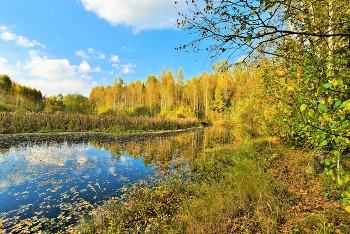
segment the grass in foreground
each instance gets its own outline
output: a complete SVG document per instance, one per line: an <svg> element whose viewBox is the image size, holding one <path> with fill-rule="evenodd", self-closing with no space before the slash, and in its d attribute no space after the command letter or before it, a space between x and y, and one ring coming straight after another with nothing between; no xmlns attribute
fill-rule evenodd
<svg viewBox="0 0 350 234"><path fill-rule="evenodd" d="M120 200L110 200L102 206L91 212L89 217L82 218L80 225L75 231L81 233L350 233L350 221L349 214L341 208L335 198L323 197L324 190L318 176L306 174L306 169L311 157L307 152L303 152L279 145L271 145L268 141L248 142L236 148L230 146L210 149L201 156L192 160L189 174L178 168L177 173L168 177L155 187L143 186L136 186L129 188L129 192Z"/></svg>

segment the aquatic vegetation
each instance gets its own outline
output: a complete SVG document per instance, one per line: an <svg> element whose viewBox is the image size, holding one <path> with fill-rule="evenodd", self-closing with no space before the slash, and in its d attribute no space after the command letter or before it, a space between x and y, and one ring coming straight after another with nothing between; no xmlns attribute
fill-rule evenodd
<svg viewBox="0 0 350 234"><path fill-rule="evenodd" d="M194 119L175 119L161 118L139 117L130 117L128 116L120 117L109 115L109 116L73 114L55 114L33 113L18 113L0 112L0 133L10 134L15 133L47 132L74 132L95 131L117 133L123 132L146 131L151 131L172 130L181 129L199 126L198 120Z"/></svg>

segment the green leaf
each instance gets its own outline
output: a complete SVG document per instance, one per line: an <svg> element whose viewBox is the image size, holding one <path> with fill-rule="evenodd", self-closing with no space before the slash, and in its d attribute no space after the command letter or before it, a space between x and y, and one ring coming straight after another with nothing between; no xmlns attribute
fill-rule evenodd
<svg viewBox="0 0 350 234"><path fill-rule="evenodd" d="M332 85L331 83L327 83L322 86L325 86L323 87L327 89L333 86Z"/></svg>
<svg viewBox="0 0 350 234"><path fill-rule="evenodd" d="M329 159L325 159L325 163L328 167L330 164L330 160Z"/></svg>
<svg viewBox="0 0 350 234"><path fill-rule="evenodd" d="M327 72L327 77L335 76L333 75L335 74L334 71L332 69L327 69L326 74Z"/></svg>
<svg viewBox="0 0 350 234"><path fill-rule="evenodd" d="M336 157L340 157L341 153L337 150L334 152Z"/></svg>
<svg viewBox="0 0 350 234"><path fill-rule="evenodd" d="M306 110L307 106L306 104L302 104L300 107L300 111L302 112Z"/></svg>
<svg viewBox="0 0 350 234"><path fill-rule="evenodd" d="M319 147L322 147L327 145L328 143L328 141L327 140L323 140L319 145Z"/></svg>
<svg viewBox="0 0 350 234"><path fill-rule="evenodd" d="M342 103L339 107L341 109L342 109L349 103L346 101Z"/></svg>
<svg viewBox="0 0 350 234"><path fill-rule="evenodd" d="M337 81L336 82L337 86L342 86L343 84L343 80L340 78L339 78L335 80Z"/></svg>
<svg viewBox="0 0 350 234"><path fill-rule="evenodd" d="M341 101L339 100L335 103L335 107L337 107L341 105Z"/></svg>
<svg viewBox="0 0 350 234"><path fill-rule="evenodd" d="M323 113L327 113L328 111L327 105L326 107L324 104L318 104L318 110Z"/></svg>
<svg viewBox="0 0 350 234"><path fill-rule="evenodd" d="M331 127L334 128L337 126L337 121L336 121L332 123Z"/></svg>

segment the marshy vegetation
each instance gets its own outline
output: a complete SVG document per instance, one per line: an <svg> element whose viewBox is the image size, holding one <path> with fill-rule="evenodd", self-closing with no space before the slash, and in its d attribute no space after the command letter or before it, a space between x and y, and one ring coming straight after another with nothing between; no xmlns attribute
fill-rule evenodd
<svg viewBox="0 0 350 234"><path fill-rule="evenodd" d="M139 117L131 117L127 116L123 117L119 117L110 115L99 115L65 114L59 113L55 114L33 113L22 113L0 112L0 133L7 134L22 133L45 132L78 132L95 131L115 133L143 131L153 131L172 130L190 128L199 126L198 120L194 119L177 119L161 118Z"/></svg>

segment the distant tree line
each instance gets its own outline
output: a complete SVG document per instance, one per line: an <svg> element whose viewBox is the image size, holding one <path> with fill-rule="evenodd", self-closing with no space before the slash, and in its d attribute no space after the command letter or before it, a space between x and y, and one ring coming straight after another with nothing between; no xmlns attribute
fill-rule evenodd
<svg viewBox="0 0 350 234"><path fill-rule="evenodd" d="M248 128L253 129L257 124L257 118L265 118L261 115L254 117L253 112L260 108L257 104L263 101L262 95L266 95L263 77L267 66L271 66L268 62L261 60L259 67L248 65L239 65L232 67L224 60L212 66L213 72L209 74L204 72L185 81L183 71L180 66L175 76L172 70L163 69L158 76L149 75L144 83L140 80L124 84L123 77L115 78L113 84L105 86L96 86L92 88L89 98L77 93L64 95L60 94L47 97L42 96L41 92L15 83L6 75L1 75L1 96L0 103L14 105L27 111L55 113L68 113L91 114L125 116L138 116L180 118L195 118L207 121L232 121L242 123L243 116L245 121L249 121ZM261 132L261 127L257 127L253 132Z"/></svg>
<svg viewBox="0 0 350 234"><path fill-rule="evenodd" d="M8 75L0 75L0 104L6 104L17 106L31 111L39 111L43 109L44 105L44 100L41 91L34 88L26 87L28 86L23 86L11 80Z"/></svg>

